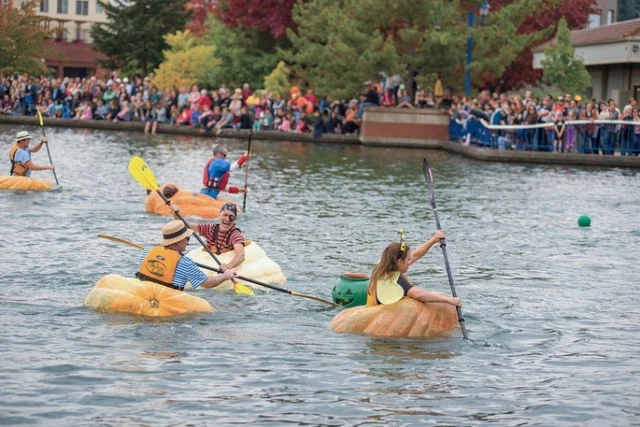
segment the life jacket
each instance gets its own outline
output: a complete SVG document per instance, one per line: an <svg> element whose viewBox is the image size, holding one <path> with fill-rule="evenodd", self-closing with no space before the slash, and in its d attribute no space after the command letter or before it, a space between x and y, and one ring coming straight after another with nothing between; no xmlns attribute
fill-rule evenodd
<svg viewBox="0 0 640 427"><path fill-rule="evenodd" d="M214 244L211 249L216 255L220 255L220 254L232 251L233 247L230 242L233 231L238 230L236 231L241 232L241 230L234 226L227 232L224 242L224 245L221 249L216 246L220 225L217 223L214 227L212 234L212 241Z"/></svg>
<svg viewBox="0 0 640 427"><path fill-rule="evenodd" d="M26 176L29 170L25 165L19 162L15 162L15 156L17 152L21 147L16 143L11 148L9 154L9 158L11 162L11 166L10 175Z"/></svg>
<svg viewBox="0 0 640 427"><path fill-rule="evenodd" d="M208 188L212 188L221 191L225 190L230 176L229 172L225 171L221 174L218 173L221 171L214 170L213 176L209 176L209 168L212 162L218 160L213 156L207 163L204 169L203 174L203 185Z"/></svg>
<svg viewBox="0 0 640 427"><path fill-rule="evenodd" d="M173 250L167 249L161 246L155 246L149 250L148 254L141 263L138 271L135 276L142 281L151 281L178 290L183 290L183 287L175 286L173 282L178 263L182 255L178 252Z"/></svg>

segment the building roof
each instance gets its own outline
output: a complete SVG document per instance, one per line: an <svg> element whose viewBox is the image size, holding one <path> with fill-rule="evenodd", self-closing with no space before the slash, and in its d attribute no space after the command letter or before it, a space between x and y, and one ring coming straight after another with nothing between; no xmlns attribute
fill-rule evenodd
<svg viewBox="0 0 640 427"><path fill-rule="evenodd" d="M590 29L575 30L571 32L572 43L574 47L614 43L634 39L640 38L640 19L625 21ZM546 48L557 45L556 37L533 48L531 52L543 52Z"/></svg>
<svg viewBox="0 0 640 427"><path fill-rule="evenodd" d="M92 68L96 67L98 59L104 60L108 58L104 55L94 50L91 44L78 41L69 42L65 41L48 41L44 43L43 51L46 65L51 66L61 65L65 67Z"/></svg>

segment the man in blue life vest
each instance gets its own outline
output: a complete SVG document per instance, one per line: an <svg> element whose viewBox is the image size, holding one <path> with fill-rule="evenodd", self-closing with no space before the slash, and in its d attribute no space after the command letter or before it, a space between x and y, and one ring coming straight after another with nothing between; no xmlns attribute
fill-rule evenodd
<svg viewBox="0 0 640 427"><path fill-rule="evenodd" d="M41 166L37 165L31 161L31 153L37 152L42 148L43 144L48 143L47 139L43 138L38 145L32 148L29 148L31 137L29 133L25 131L22 131L17 133L16 142L11 148L9 154L9 158L11 162L10 176L21 176L30 177L32 171L52 170L56 168L52 165L46 166Z"/></svg>
<svg viewBox="0 0 640 427"><path fill-rule="evenodd" d="M140 258L140 265L136 277L141 280L148 280L178 290L184 290L185 285L190 282L193 287L213 288L228 280L232 279L237 274L231 269L226 269L223 273L213 276L208 276L189 258L183 256L193 231L185 226L181 220L173 220L162 227L163 237L159 245L145 249Z"/></svg>
<svg viewBox="0 0 640 427"><path fill-rule="evenodd" d="M239 170L249 159L250 153L243 154L236 162L232 163L226 159L227 155L227 150L225 146L221 145L214 146L213 157L207 163L203 172L203 183L204 187L200 192L216 199L220 191L225 191L232 194L239 193L246 193L248 189L231 186L227 187L228 182L231 171Z"/></svg>

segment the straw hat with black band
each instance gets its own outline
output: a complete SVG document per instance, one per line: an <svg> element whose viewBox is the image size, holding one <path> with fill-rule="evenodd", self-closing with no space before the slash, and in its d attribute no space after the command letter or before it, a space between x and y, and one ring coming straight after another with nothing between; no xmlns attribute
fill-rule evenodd
<svg viewBox="0 0 640 427"><path fill-rule="evenodd" d="M159 244L165 247L178 242L192 235L194 230L187 228L185 224L179 220L175 220L165 224L162 228L163 237Z"/></svg>

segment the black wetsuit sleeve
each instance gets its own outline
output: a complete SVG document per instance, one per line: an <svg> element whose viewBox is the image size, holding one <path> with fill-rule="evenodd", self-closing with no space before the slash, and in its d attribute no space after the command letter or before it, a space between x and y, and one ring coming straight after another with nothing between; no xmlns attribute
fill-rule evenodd
<svg viewBox="0 0 640 427"><path fill-rule="evenodd" d="M404 291L404 295L407 296L408 292L413 286L412 284L401 275L399 278L397 283L402 287Z"/></svg>

